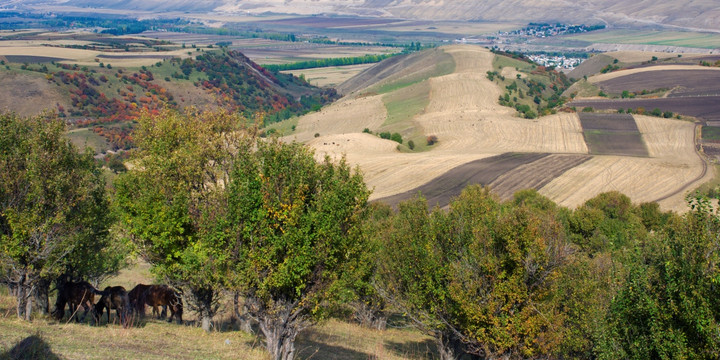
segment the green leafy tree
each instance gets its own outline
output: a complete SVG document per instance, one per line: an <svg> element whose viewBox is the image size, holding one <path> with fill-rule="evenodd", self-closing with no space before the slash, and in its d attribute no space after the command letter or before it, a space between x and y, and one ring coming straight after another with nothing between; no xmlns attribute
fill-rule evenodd
<svg viewBox="0 0 720 360"><path fill-rule="evenodd" d="M139 119L134 138L137 145L132 169L120 176L116 182L116 201L121 214L122 223L145 259L153 265L153 271L161 278L183 290L191 306L199 313L203 329L209 331L212 317L217 309L218 293L225 281L223 267L227 260L229 235L227 226L222 220L228 207L226 188L235 157L250 143L245 132L238 130L238 119L224 112L197 112L189 110L185 113L165 111L157 115L146 114Z"/></svg>
<svg viewBox="0 0 720 360"><path fill-rule="evenodd" d="M5 281L15 288L17 297L17 316L30 320L33 304L33 294L39 300L41 312L48 312L47 298L50 281L62 274L69 274L73 277L98 279L120 267L125 254L117 247L111 247L107 232L111 220L108 216L108 201L105 195L105 182L90 150L82 154L65 138L66 129L63 122L54 118L43 116L24 118L11 114L0 114L0 274L5 277Z"/></svg>
<svg viewBox="0 0 720 360"><path fill-rule="evenodd" d="M238 158L228 184L229 198L229 213L228 220L234 236L230 284L242 292L248 307L248 314L257 321L265 339L267 349L273 359L292 359L295 354L294 342L298 332L322 318L328 305L339 299L346 278L364 257L365 248L360 231L369 193L360 174L352 171L344 161L334 165L327 157L323 163L317 163L312 152L300 144L285 144L275 140L257 142L256 150L248 151Z"/></svg>
<svg viewBox="0 0 720 360"><path fill-rule="evenodd" d="M542 211L537 210L548 200L524 198L516 203L502 203L485 188L471 185L451 203L449 212L436 210L429 214L424 200L415 200L401 205L386 236L381 273L385 294L393 304L407 313L421 328L436 337L441 358L448 359L459 357L466 353L485 358L548 356L560 341L557 329L564 324L553 295L562 268L572 250L565 239L565 230L552 207Z"/></svg>
<svg viewBox="0 0 720 360"><path fill-rule="evenodd" d="M606 336L597 344L600 359L622 358L631 359L676 359L717 359L720 355L720 299L717 295L717 288L720 277L720 247L720 219L707 199L695 198L691 200L691 211L681 217L672 217L663 230L653 233L645 243L632 249L632 254L623 286L612 300L608 317Z"/></svg>

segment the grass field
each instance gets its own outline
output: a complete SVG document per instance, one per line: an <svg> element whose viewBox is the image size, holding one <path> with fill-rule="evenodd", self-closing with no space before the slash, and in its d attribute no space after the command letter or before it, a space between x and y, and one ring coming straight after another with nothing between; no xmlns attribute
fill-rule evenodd
<svg viewBox="0 0 720 360"><path fill-rule="evenodd" d="M5 287L0 287L0 359L141 359L233 359L264 360L269 358L264 349L262 337L237 330L230 320L227 305L221 307L220 312L214 319L212 332L206 333L194 324L195 314L186 310L183 318L185 325L147 318L140 321L137 326L125 329L116 324L91 325L88 320L80 323L56 320L41 316L34 318L32 322L20 321L15 314L15 299L9 295ZM361 359L424 359L436 357L436 348L432 339L409 327L401 317L396 317L385 331L367 329L351 323L336 319L325 321L300 333L296 343L299 359L338 359L342 360ZM139 282L153 283L148 264L139 262L100 285L119 285L129 289Z"/></svg>
<svg viewBox="0 0 720 360"><path fill-rule="evenodd" d="M626 30L609 30L571 36L567 38L578 40L601 43L639 44L662 45L684 47L706 48L711 49L716 48L720 48L720 34L714 33L685 32L673 31L648 31Z"/></svg>
<svg viewBox="0 0 720 360"><path fill-rule="evenodd" d="M84 149L89 146L96 154L106 153L105 152L110 149L110 145L106 139L92 131L92 129L86 128L79 129L69 130L68 137L75 146L79 149Z"/></svg>

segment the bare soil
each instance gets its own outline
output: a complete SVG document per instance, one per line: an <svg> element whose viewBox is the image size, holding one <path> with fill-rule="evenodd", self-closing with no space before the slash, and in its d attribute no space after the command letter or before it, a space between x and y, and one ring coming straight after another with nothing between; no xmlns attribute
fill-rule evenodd
<svg viewBox="0 0 720 360"><path fill-rule="evenodd" d="M587 107L592 107L595 109L626 109L631 108L635 110L641 107L648 111L658 108L663 111L671 111L675 113L698 118L708 121L720 121L720 96L697 96L695 97L674 97L650 99L637 99L577 100L570 103L569 106L573 106L578 108Z"/></svg>
<svg viewBox="0 0 720 360"><path fill-rule="evenodd" d="M626 90L632 92L638 92L643 90L668 89L674 89L671 96L704 95L720 95L720 71L694 70L665 70L659 73L636 73L596 83L599 86L605 91L613 93L620 93Z"/></svg>
<svg viewBox="0 0 720 360"><path fill-rule="evenodd" d="M502 175L521 166L541 159L550 155L546 153L506 153L500 155L475 161L456 167L426 184L400 194L376 200L394 206L419 194L426 198L429 207L446 207L452 199L460 194L463 189L469 185L476 184L489 185ZM510 188L511 184L505 187Z"/></svg>
<svg viewBox="0 0 720 360"><path fill-rule="evenodd" d="M579 115L582 126L584 130L584 137L591 154L598 155L646 156L648 156L648 151L643 141L642 136L632 116L625 114L608 114L580 113Z"/></svg>

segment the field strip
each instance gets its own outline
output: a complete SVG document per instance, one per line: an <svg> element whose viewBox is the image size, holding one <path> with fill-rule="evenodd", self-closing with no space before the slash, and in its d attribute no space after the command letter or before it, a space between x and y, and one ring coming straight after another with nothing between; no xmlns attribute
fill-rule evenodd
<svg viewBox="0 0 720 360"><path fill-rule="evenodd" d="M381 96L370 96L362 98L344 98L339 101L328 106L317 112L308 114L300 118L296 127L296 133L285 138L289 140L295 140L301 142L307 142L314 138L315 134L320 134L320 136L335 134L360 133L366 128L373 129L377 129L385 122L387 115L386 109Z"/></svg>
<svg viewBox="0 0 720 360"><path fill-rule="evenodd" d="M702 176L704 168L702 162L696 157L697 161L689 164L683 161L672 161L660 158L637 158L613 156L598 156L576 167L569 170L540 189L540 193L554 200L559 204L573 208L578 206L588 199L600 193L610 191L619 191L629 196L635 202L643 202L654 201L669 195L674 197L660 204L664 209L681 211L685 208L682 194L676 194L677 190L685 187L696 180L698 176Z"/></svg>
<svg viewBox="0 0 720 360"><path fill-rule="evenodd" d="M621 62L627 63L648 61L652 59L653 55L659 59L676 58L677 54L674 53L660 52L640 51L632 50L628 50L624 51L619 51L607 52L603 54L613 57L617 59ZM696 53L683 53L683 59L691 59L695 57L706 56L708 54Z"/></svg>
<svg viewBox="0 0 720 360"><path fill-rule="evenodd" d="M423 185L408 191L377 200L394 206L400 202L411 198L420 193L426 198L430 207L444 207L448 205L451 199L459 195L464 188L472 184L488 185L500 176L518 167L541 159L550 156L545 153L531 153L527 154L511 153L506 153L499 155L470 162L452 169Z"/></svg>
<svg viewBox="0 0 720 360"><path fill-rule="evenodd" d="M491 188L501 199L506 200L511 198L517 191L531 188L536 190L541 188L557 177L561 175L570 169L591 159L591 156L585 155L563 154L554 154L530 163L521 165L516 168L501 175L489 184Z"/></svg>
<svg viewBox="0 0 720 360"><path fill-rule="evenodd" d="M650 73L658 71L675 70L693 70L716 71L720 71L720 68L695 65L661 65L657 66L629 69L616 71L604 74L600 74L589 77L588 79L591 83L595 83L609 80L629 75L641 73Z"/></svg>
<svg viewBox="0 0 720 360"><path fill-rule="evenodd" d="M634 115L635 121L639 130L642 134L650 156L657 158L666 158L689 159L696 157L694 142L695 132L695 124L688 122L662 118L638 115Z"/></svg>

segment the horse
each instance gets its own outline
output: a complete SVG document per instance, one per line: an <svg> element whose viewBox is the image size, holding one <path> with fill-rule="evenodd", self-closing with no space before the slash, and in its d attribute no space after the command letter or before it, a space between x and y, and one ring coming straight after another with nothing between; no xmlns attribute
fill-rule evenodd
<svg viewBox="0 0 720 360"><path fill-rule="evenodd" d="M131 290L128 294L130 305L133 311L134 311L144 317L144 310L145 304L141 300L146 290L154 285L138 284Z"/></svg>
<svg viewBox="0 0 720 360"><path fill-rule="evenodd" d="M116 309L118 318L123 326L128 326L129 324L128 320L131 310L128 293L123 286L115 286L113 287L106 287L102 292L103 294L100 299L95 305L93 313L98 324L102 317L104 310L107 308L108 322L110 322L110 309Z"/></svg>
<svg viewBox="0 0 720 360"><path fill-rule="evenodd" d="M79 322L80 320L75 313L80 306L84 307L83 321L94 304L95 295L102 295L104 294L85 281L80 282L65 282L60 286L58 288L58 293L55 306L53 313L58 320L60 320L64 317L65 311L65 305L69 303L71 314L70 319L75 318L76 322Z"/></svg>
<svg viewBox="0 0 720 360"><path fill-rule="evenodd" d="M158 310L158 306L169 307L171 312L168 322L172 322L173 317L177 317L178 324L182 323L183 304L179 293L166 285L151 285L142 293L139 304L144 308L144 305L148 305L153 307L153 315L161 318L160 314Z"/></svg>

